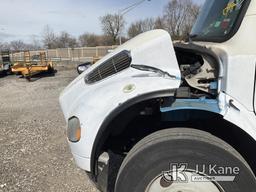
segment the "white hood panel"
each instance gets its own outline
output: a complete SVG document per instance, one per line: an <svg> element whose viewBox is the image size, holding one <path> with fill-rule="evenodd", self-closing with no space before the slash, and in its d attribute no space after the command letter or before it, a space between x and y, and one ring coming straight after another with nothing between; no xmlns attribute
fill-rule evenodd
<svg viewBox="0 0 256 192"><path fill-rule="evenodd" d="M102 59L74 80L63 92L60 97L60 104L66 120L74 116L78 117L81 123L82 133L81 140L76 143L70 143L72 153L81 157L90 158L93 143L102 124L111 112L115 110L126 102L142 95L147 94L164 91L169 91L169 95L174 95L175 90L180 86L180 78L181 76L175 53L170 35L166 31L160 30L154 30L140 35L122 45ZM177 77L177 79L162 76L153 72L137 70L131 67L114 75L93 84L86 84L84 78L89 73L96 67L123 50L130 51L132 59L132 64L145 65L160 69L169 73L169 74ZM128 85L134 87L130 92L126 92L125 89ZM89 171L89 167L82 167Z"/></svg>

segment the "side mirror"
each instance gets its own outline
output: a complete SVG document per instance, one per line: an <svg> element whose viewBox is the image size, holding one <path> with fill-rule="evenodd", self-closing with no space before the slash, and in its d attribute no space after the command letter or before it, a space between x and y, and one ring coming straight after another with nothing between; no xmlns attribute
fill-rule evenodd
<svg viewBox="0 0 256 192"><path fill-rule="evenodd" d="M91 62L87 62L82 64L81 64L77 66L77 70L78 74L80 74L87 70L92 64Z"/></svg>

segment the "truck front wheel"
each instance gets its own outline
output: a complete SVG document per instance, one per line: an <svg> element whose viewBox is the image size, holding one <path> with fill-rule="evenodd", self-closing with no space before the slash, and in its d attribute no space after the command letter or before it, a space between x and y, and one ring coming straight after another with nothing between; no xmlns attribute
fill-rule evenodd
<svg viewBox="0 0 256 192"><path fill-rule="evenodd" d="M174 128L157 132L141 140L128 154L122 164L117 177L115 188L115 192L204 192L253 192L256 188L256 180L254 175L249 166L239 153L231 146L222 140L206 132L193 129L181 128Z"/></svg>

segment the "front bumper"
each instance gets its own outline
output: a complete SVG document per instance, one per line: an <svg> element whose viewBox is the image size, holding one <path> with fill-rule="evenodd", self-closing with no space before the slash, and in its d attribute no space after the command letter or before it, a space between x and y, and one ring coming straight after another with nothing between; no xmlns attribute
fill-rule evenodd
<svg viewBox="0 0 256 192"><path fill-rule="evenodd" d="M95 187L101 191L102 192L106 192L113 191L113 190L115 186L116 178L120 167L123 161L124 157L120 155L112 153L112 152L107 153L106 151L99 156L97 164L97 175L93 175L91 172L87 172L87 174L92 182L94 183Z"/></svg>
<svg viewBox="0 0 256 192"><path fill-rule="evenodd" d="M103 192L107 192L108 190L109 185L108 182L109 167L108 158L106 159L103 160L105 161L98 162L97 176L92 174L91 172L86 172L89 178L94 185L97 189ZM89 170L90 168L90 160L89 158L85 158L75 154L72 154L77 165L81 168L85 170Z"/></svg>
<svg viewBox="0 0 256 192"><path fill-rule="evenodd" d="M74 159L76 164L82 169L85 170L90 170L90 158L88 158L82 157L76 154L74 154L72 153Z"/></svg>

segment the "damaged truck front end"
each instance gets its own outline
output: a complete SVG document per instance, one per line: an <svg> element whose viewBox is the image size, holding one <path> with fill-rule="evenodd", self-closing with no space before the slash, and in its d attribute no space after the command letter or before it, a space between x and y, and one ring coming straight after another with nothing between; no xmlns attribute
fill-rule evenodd
<svg viewBox="0 0 256 192"><path fill-rule="evenodd" d="M98 62L74 80L63 92L60 97L60 103L67 123L74 118L79 119L80 125L80 139L76 142L69 141L72 152L78 165L87 171L91 171L91 156L93 153L93 148L95 144L96 136L101 132L100 128L104 122L112 112L131 100L138 97L143 98L143 95L152 95L152 97L170 96L174 96L176 89L181 85L181 75L172 43L171 39L168 33L162 30L156 30L140 35L121 46Z"/></svg>
<svg viewBox="0 0 256 192"><path fill-rule="evenodd" d="M163 30L154 30L141 34L122 45L89 68L73 81L62 93L60 97L61 107L68 125L67 130L68 142L77 165L88 173L101 191L127 192L132 191L140 192L163 191L211 191L216 192L247 191L253 192L256 187L256 180L254 174L256 170L256 164L254 151L256 136L255 100L256 96L255 69L256 65L255 38L251 38L255 32L255 23L256 1L214 1L206 0L188 43L173 43L169 33ZM196 171L192 165L199 164L218 164L223 167L233 165L240 168L240 174L236 176L236 182L208 181L204 183L194 182L189 179L184 183L174 182L167 182L163 174L171 163L176 164L187 162L188 168L185 172L188 176L194 175L199 176L203 174ZM219 176L209 174L206 169L204 174L205 178ZM247 40L248 46L241 48Z"/></svg>
<svg viewBox="0 0 256 192"><path fill-rule="evenodd" d="M217 99L219 90L220 72L221 68L216 55L208 49L194 44L176 44L174 47L170 36L166 31L160 30L155 30L140 35L124 44L101 60L82 74L76 79L65 89L60 97L61 106L66 120L68 124L69 142L72 153L79 167L89 172L97 173L98 169L97 164L99 157L103 152L105 143L112 143L107 141L110 135L118 135L127 126L129 121L136 115L147 115L147 113L161 113L166 114L167 111L189 109L205 110L210 112L221 113L219 108ZM136 107L135 111L125 115L122 126L118 124L118 129L114 126L109 128L110 124L122 113L135 105L143 105L140 107ZM77 119L79 130L74 128L74 119ZM77 134L79 138L74 138Z"/></svg>

